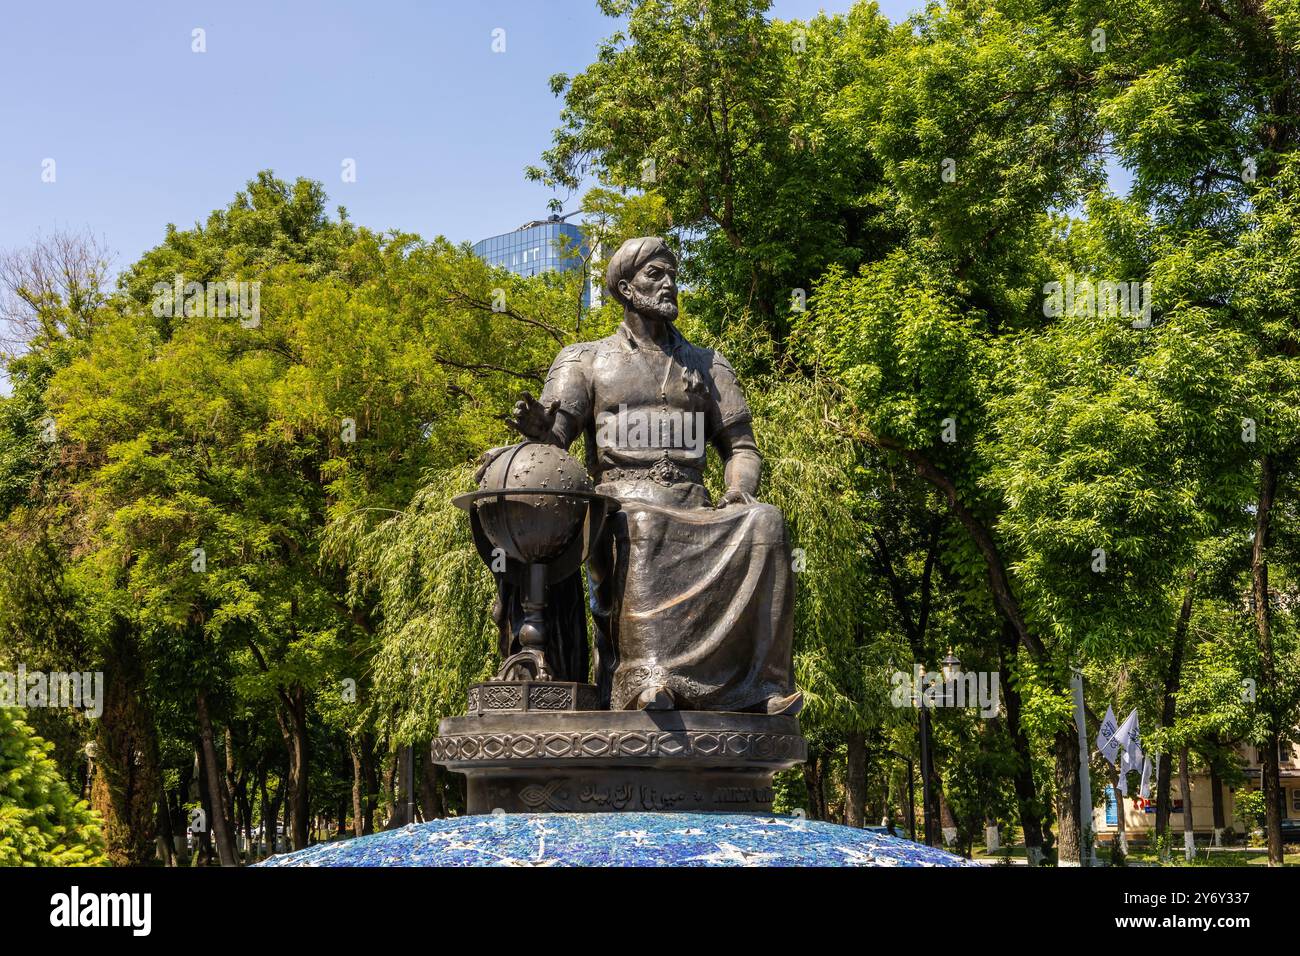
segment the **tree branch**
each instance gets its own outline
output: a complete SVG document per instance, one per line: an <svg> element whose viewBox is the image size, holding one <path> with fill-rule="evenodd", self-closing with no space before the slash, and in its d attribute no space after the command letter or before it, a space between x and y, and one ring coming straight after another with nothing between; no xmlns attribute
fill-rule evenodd
<svg viewBox="0 0 1300 956"><path fill-rule="evenodd" d="M1017 637L1038 661L1045 661L1047 654L1044 645L1028 628L1010 582L1002 556L989 529L962 501L953 480L921 452L907 447L892 439L876 435L868 430L848 428L827 418L827 424L877 448L896 452L913 465L916 473L943 494L953 515L960 521L985 560L990 588L996 606L1013 629Z"/></svg>

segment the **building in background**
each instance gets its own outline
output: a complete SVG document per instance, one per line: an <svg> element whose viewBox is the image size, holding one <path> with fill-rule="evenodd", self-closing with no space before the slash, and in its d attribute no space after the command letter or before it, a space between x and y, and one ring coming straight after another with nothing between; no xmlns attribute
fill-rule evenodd
<svg viewBox="0 0 1300 956"><path fill-rule="evenodd" d="M578 226L564 222L562 216L552 216L547 219L528 222L514 231L481 240L473 245L473 252L490 265L500 267L520 276L534 276L547 271L567 271L581 268L588 253L581 230ZM585 281L583 292L583 307L591 306L591 283Z"/></svg>
<svg viewBox="0 0 1300 956"><path fill-rule="evenodd" d="M1239 786L1230 786L1196 768L1189 773L1193 829L1197 836L1209 842L1216 828L1215 802L1219 804L1223 829L1235 831L1239 839L1257 826L1255 821L1243 820L1235 807L1238 792L1262 789L1262 762L1259 748L1241 743L1237 747L1244 783ZM1129 840L1148 840L1154 827L1156 780L1151 780L1149 800L1140 799L1136 789L1135 774L1131 781L1134 785L1126 799L1116 794L1109 784L1105 787L1104 804L1094 809L1093 826L1100 843L1115 838L1118 827L1118 814L1122 804L1124 810L1125 827ZM1279 759L1283 821L1300 819L1300 747L1285 739L1280 746ZM1175 846L1181 846L1183 830L1182 809L1185 797L1182 791L1175 757L1171 762L1171 811L1170 825ZM1300 727L1294 736L1300 737Z"/></svg>

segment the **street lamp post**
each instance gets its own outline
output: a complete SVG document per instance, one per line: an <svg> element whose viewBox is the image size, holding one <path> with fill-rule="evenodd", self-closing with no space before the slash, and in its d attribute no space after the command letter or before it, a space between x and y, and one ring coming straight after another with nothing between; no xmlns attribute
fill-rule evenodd
<svg viewBox="0 0 1300 956"><path fill-rule="evenodd" d="M1090 753L1086 731L1086 719L1082 670L1071 667L1071 683L1079 750L1078 838L1079 846L1079 861L1070 865L1085 866L1096 866L1095 851L1092 829L1092 808L1089 763Z"/></svg>
<svg viewBox="0 0 1300 956"><path fill-rule="evenodd" d="M947 654L941 661L941 671L943 678L943 691L940 699L943 706L956 706L958 700L955 687L955 682L960 676L960 667L961 663L950 647ZM934 816L939 821L937 826L942 831L945 845L956 838L955 830L950 833L944 829L944 823L937 788L934 793Z"/></svg>
<svg viewBox="0 0 1300 956"><path fill-rule="evenodd" d="M922 786L924 841L927 846L934 846L934 818L931 786L932 766L932 758L930 744L930 726L929 709L922 691L920 706L920 755Z"/></svg>

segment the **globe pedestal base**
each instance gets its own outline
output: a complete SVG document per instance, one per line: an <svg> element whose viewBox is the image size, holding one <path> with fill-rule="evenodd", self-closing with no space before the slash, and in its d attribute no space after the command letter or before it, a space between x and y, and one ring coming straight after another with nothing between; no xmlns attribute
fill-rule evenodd
<svg viewBox="0 0 1300 956"><path fill-rule="evenodd" d="M795 717L721 712L661 711L596 711L483 713L443 720L432 746L434 761L467 776L469 814L559 812L772 812L772 775L806 760L806 746Z"/></svg>

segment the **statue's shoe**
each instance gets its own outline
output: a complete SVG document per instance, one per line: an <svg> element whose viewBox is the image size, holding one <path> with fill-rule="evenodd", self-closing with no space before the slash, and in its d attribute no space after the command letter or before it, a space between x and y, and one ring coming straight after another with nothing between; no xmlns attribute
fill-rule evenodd
<svg viewBox="0 0 1300 956"><path fill-rule="evenodd" d="M783 697L771 697L766 703L766 711L769 715L790 716L795 716L801 711L804 704L803 692L796 691L790 695Z"/></svg>
<svg viewBox="0 0 1300 956"><path fill-rule="evenodd" d="M647 688L641 692L636 701L636 708L642 710L670 710L675 709L676 702L673 693L666 687L661 685Z"/></svg>

